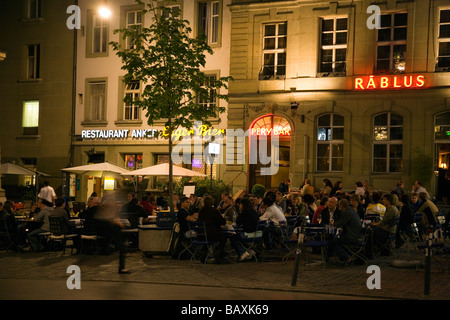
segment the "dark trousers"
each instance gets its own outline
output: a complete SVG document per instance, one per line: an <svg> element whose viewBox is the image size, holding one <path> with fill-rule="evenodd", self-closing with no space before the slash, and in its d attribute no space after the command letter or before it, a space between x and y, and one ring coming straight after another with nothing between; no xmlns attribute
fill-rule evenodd
<svg viewBox="0 0 450 320"><path fill-rule="evenodd" d="M98 220L97 223L97 227L98 235L103 237L107 243L111 242L117 245L119 252L119 266L118 271L125 269L126 257L127 248L125 244L125 236L122 232L120 226L110 222L106 221L102 221Z"/></svg>

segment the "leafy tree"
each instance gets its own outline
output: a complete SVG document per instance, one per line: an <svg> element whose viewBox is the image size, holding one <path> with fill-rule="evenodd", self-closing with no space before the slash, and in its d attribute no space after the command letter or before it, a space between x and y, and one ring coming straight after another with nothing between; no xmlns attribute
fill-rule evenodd
<svg viewBox="0 0 450 320"><path fill-rule="evenodd" d="M151 15L151 22L149 27L136 26L115 30L114 33L120 33L125 43L132 44L127 46L121 45L118 41L110 43L123 63L122 69L126 71L123 82L139 81L145 86L139 97L125 97L124 102L130 105L134 105L145 110L149 125L153 125L155 121L165 119L165 130L169 138L169 152L171 156L173 145L172 132L180 127L191 129L196 121L201 121L210 127L209 118L216 117L226 109L218 104L204 103L200 105L199 101L207 101L223 99L227 101L228 97L220 93L220 89L227 88L227 83L232 77L223 77L213 80L200 70L205 67L207 54L212 55L213 51L207 43L206 37L202 34L197 37L192 37L192 30L189 25L189 21L181 19L179 10L172 10L161 5L156 5L151 1L147 3L140 0L135 1L143 7L143 15ZM169 202L173 211L172 191L173 185L172 158L169 157L170 170L169 175ZM160 131L156 136L162 136Z"/></svg>

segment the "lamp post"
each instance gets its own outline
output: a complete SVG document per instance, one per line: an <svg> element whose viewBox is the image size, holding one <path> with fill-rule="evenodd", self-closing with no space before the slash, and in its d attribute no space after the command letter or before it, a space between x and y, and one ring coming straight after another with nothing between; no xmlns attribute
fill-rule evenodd
<svg viewBox="0 0 450 320"><path fill-rule="evenodd" d="M208 145L208 152L210 160L211 169L210 170L210 187L212 191L212 176L214 160L216 156L220 154L220 144L211 142Z"/></svg>

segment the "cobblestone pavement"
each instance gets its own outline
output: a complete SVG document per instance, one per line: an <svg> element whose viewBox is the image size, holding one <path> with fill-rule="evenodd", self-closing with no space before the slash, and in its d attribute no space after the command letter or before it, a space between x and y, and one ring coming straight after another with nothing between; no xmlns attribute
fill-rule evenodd
<svg viewBox="0 0 450 320"><path fill-rule="evenodd" d="M354 265L344 266L331 262L324 265L314 261L318 256L310 255L307 264L300 265L296 285L291 285L296 262L292 259L282 263L280 254L268 255L265 261L249 261L220 265L212 263L202 264L197 261L175 260L167 256L147 256L138 250L127 253L127 267L133 272L127 275L117 273L118 263L118 253L107 255L93 255L79 254L71 255L69 251L64 255L60 252L45 252L41 253L27 252L20 253L0 252L0 279L49 279L66 281L70 274L67 273L67 266L76 265L80 267L82 280L137 282L161 284L190 285L236 288L250 288L268 290L295 291L343 295L351 297L365 297L385 299L450 300L450 274L445 256L433 256L430 290L429 295L424 295L425 272L423 266L424 256L418 252L401 252L400 257L379 257L369 261L369 265L376 265L380 267L381 275L381 289L368 289L366 282L373 273L368 273L366 265ZM421 261L422 267L401 268L393 266L393 260Z"/></svg>

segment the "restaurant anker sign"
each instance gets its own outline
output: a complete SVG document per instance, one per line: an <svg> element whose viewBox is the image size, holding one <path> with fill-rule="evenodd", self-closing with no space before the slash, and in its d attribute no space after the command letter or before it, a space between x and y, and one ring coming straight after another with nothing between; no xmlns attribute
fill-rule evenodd
<svg viewBox="0 0 450 320"><path fill-rule="evenodd" d="M390 75L376 76L370 75L370 76L354 77L353 89L361 91L378 90L401 89L420 88L424 88L426 84L425 75Z"/></svg>

